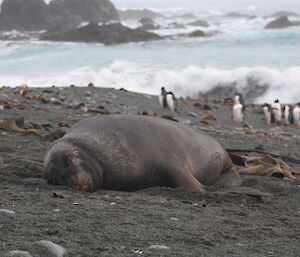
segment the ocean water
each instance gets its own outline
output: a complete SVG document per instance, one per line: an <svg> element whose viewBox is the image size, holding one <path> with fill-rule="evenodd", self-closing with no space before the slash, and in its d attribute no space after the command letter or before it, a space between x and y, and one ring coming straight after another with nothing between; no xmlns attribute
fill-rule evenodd
<svg viewBox="0 0 300 257"><path fill-rule="evenodd" d="M125 88L132 91L154 94L158 94L162 86L174 91L177 96L184 96L197 97L200 91L204 93L217 86L236 83L238 90L242 92L248 85L248 78L254 79L258 84L269 86L268 92L256 99L257 103L270 102L278 97L282 102L291 103L300 102L300 27L293 27L282 30L264 30L264 26L271 20L259 17L252 19L242 18L236 19L224 17L220 11L195 12L199 18L208 21L211 26L206 29L188 26L184 29L163 29L154 32L163 35L171 35L190 32L199 29L209 32L219 32L212 37L171 40L125 44L113 46L104 46L100 44L68 43L55 43L32 40L22 41L0 41L0 85L13 86L25 84L29 86L68 86L72 84L85 87L90 81L100 87ZM164 19L156 19L157 24L164 25L173 22L186 24L194 19L184 20L180 18ZM134 28L138 25L136 21L128 21L124 24ZM168 13L165 9L167 15L175 14L178 9Z"/></svg>

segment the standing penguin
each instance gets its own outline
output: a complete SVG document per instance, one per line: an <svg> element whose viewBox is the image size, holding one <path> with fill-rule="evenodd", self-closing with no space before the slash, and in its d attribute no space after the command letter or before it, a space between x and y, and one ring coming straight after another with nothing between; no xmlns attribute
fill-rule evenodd
<svg viewBox="0 0 300 257"><path fill-rule="evenodd" d="M168 109L173 112L177 112L177 100L173 92L169 91L169 92L166 91L164 87L162 87L161 90L161 95L159 95L159 102L161 107L165 109L167 108Z"/></svg>
<svg viewBox="0 0 300 257"><path fill-rule="evenodd" d="M277 98L271 106L273 116L274 114L275 123L279 124L281 123L282 115L281 105L278 99Z"/></svg>
<svg viewBox="0 0 300 257"><path fill-rule="evenodd" d="M244 120L244 114L243 110L244 108L242 104L235 104L233 107L233 121L236 123L242 123Z"/></svg>
<svg viewBox="0 0 300 257"><path fill-rule="evenodd" d="M162 108L167 108L167 104L166 95L167 93L164 87L162 87L161 90L161 94L159 96L159 103Z"/></svg>
<svg viewBox="0 0 300 257"><path fill-rule="evenodd" d="M244 115L245 110L245 106L243 96L241 94L237 93L236 93L234 97L234 103L235 103L233 107L233 113L232 118L233 116L233 121L236 123L242 123L244 121L245 113Z"/></svg>
<svg viewBox="0 0 300 257"><path fill-rule="evenodd" d="M265 103L263 106L263 110L267 125L270 125L271 123L271 106L269 104Z"/></svg>
<svg viewBox="0 0 300 257"><path fill-rule="evenodd" d="M289 125L293 123L293 111L292 106L288 105L285 105L283 109L284 111L284 119L285 125Z"/></svg>
<svg viewBox="0 0 300 257"><path fill-rule="evenodd" d="M293 111L293 118L294 124L298 127L296 128L300 128L300 103L297 103L294 108Z"/></svg>
<svg viewBox="0 0 300 257"><path fill-rule="evenodd" d="M167 93L166 96L166 101L168 109L173 112L177 112L177 100L174 94L173 95L173 91L172 93L171 91Z"/></svg>

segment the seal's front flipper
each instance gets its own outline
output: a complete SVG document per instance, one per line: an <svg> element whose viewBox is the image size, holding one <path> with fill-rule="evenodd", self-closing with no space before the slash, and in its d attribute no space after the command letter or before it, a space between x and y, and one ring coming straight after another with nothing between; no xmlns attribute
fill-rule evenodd
<svg viewBox="0 0 300 257"><path fill-rule="evenodd" d="M237 187L241 185L241 179L239 174L235 168L234 167L230 167L230 168L224 171L223 172L220 176L216 183L214 183L214 186L221 187Z"/></svg>
<svg viewBox="0 0 300 257"><path fill-rule="evenodd" d="M173 169L171 173L172 178L174 187L179 187L188 189L197 190L203 192L205 191L204 186L204 185L199 182L193 175L191 172L184 170L182 171L177 169Z"/></svg>

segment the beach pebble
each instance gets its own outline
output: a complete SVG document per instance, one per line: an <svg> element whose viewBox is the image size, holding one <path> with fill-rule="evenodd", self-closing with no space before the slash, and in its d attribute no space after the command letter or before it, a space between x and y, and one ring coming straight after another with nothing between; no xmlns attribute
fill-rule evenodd
<svg viewBox="0 0 300 257"><path fill-rule="evenodd" d="M279 133L284 133L284 131L279 127L275 127L270 129L269 128L269 132L277 133L281 134Z"/></svg>
<svg viewBox="0 0 300 257"><path fill-rule="evenodd" d="M35 244L39 246L45 250L46 250L48 255L52 257L63 257L67 252L64 248L50 241L43 240L35 243Z"/></svg>
<svg viewBox="0 0 300 257"><path fill-rule="evenodd" d="M197 114L193 112L191 112L187 113L188 116L193 117L198 117L198 115Z"/></svg>
<svg viewBox="0 0 300 257"><path fill-rule="evenodd" d="M25 251L21 251L15 250L16 251L12 251L8 252L7 257L32 257L29 253Z"/></svg>
<svg viewBox="0 0 300 257"><path fill-rule="evenodd" d="M163 245L152 245L148 247L149 250L153 250L162 251L170 250L171 248L167 246Z"/></svg>
<svg viewBox="0 0 300 257"><path fill-rule="evenodd" d="M81 108L81 111L85 113L89 112L88 111L88 107L85 106Z"/></svg>
<svg viewBox="0 0 300 257"><path fill-rule="evenodd" d="M87 91L83 94L85 94L85 96L89 97L90 95L91 97L92 93L91 91Z"/></svg>
<svg viewBox="0 0 300 257"><path fill-rule="evenodd" d="M0 213L13 214L15 214L15 211L13 211L5 209L0 209Z"/></svg>

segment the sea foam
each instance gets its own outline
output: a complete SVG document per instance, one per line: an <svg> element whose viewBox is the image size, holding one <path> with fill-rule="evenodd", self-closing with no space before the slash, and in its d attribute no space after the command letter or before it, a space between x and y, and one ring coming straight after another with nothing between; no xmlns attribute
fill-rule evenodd
<svg viewBox="0 0 300 257"><path fill-rule="evenodd" d="M0 80L2 85L14 86L24 84L35 87L58 86L69 86L74 83L77 86L86 86L89 82L93 82L97 87L124 88L131 91L152 94L158 94L162 85L168 90L172 90L178 96L195 98L199 97L199 93L206 93L216 87L225 87L232 86L236 87L236 91L243 93L251 88L251 93L255 95L256 87L266 86L266 91L264 95L259 95L255 100L256 103L270 102L277 98L286 103L294 103L300 101L299 97L300 93L300 67L293 67L282 70L265 67L243 67L232 69L203 68L195 66L190 66L180 69L169 69L142 65L125 61L116 61L106 68L95 69L88 66L68 71L64 73L42 75L6 76L0 73ZM255 82L253 87L253 81Z"/></svg>

